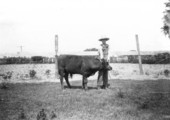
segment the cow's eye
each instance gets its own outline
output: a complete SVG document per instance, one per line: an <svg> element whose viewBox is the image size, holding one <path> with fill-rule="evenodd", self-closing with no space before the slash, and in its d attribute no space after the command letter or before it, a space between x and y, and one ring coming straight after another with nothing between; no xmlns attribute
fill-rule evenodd
<svg viewBox="0 0 170 120"><path fill-rule="evenodd" d="M100 58L96 57L95 58L96 60L101 61Z"/></svg>

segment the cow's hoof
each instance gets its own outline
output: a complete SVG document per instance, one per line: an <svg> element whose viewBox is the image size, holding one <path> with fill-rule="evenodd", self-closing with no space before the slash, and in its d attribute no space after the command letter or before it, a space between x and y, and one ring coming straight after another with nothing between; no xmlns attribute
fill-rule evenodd
<svg viewBox="0 0 170 120"><path fill-rule="evenodd" d="M104 89L108 88L104 85L100 87L102 88L100 89Z"/></svg>
<svg viewBox="0 0 170 120"><path fill-rule="evenodd" d="M84 90L87 91L88 89L88 87L85 87Z"/></svg>
<svg viewBox="0 0 170 120"><path fill-rule="evenodd" d="M98 91L100 89L102 89L102 86L97 86Z"/></svg>
<svg viewBox="0 0 170 120"><path fill-rule="evenodd" d="M102 85L101 87L102 89L106 89L110 87L110 84L106 84L108 85Z"/></svg>

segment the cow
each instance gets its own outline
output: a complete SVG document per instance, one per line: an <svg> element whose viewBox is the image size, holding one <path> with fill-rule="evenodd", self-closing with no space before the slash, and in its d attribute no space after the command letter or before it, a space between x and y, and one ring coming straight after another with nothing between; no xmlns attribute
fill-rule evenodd
<svg viewBox="0 0 170 120"><path fill-rule="evenodd" d="M88 89L87 86L88 81L87 78L93 75L98 71L105 69L110 70L112 69L111 66L107 65L108 66L104 65L102 61L96 57L92 56L85 56L69 55L60 55L58 58L58 70L60 77L61 87L62 89L64 88L63 81L64 77L69 88L71 88L68 77L73 75L74 74L78 74L82 75L83 80L82 81L82 88L86 90Z"/></svg>

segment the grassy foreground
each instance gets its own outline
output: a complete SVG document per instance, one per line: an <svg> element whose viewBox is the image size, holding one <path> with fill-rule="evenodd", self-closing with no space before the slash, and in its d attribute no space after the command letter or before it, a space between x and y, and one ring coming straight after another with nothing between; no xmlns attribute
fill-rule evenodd
<svg viewBox="0 0 170 120"><path fill-rule="evenodd" d="M98 90L96 88L96 81L89 81L88 85L90 90L86 91L81 89L81 81L71 82L73 88L71 89L66 88L66 89L62 91L59 83L40 83L36 84L30 83L25 83L7 84L8 89L0 89L0 120L37 120L37 116L43 108L46 120L157 120L170 119L170 87L170 81L166 80L148 81L121 80L110 80L110 88L105 90L102 89Z"/></svg>

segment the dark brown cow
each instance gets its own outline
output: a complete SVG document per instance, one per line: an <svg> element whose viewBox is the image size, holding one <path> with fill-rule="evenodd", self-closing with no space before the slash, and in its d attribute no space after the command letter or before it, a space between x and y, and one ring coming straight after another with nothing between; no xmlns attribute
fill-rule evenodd
<svg viewBox="0 0 170 120"><path fill-rule="evenodd" d="M93 56L84 56L68 55L60 55L58 58L58 65L60 78L61 86L62 90L64 87L63 83L63 79L64 77L69 88L71 88L71 86L69 82L68 77L69 75L72 76L72 74L79 74L83 76L82 86L85 90L87 89L87 85L88 81L87 78L92 75L93 75L98 71L104 69L109 69L107 70L113 69L108 65L109 66L104 66L101 61L97 58Z"/></svg>

